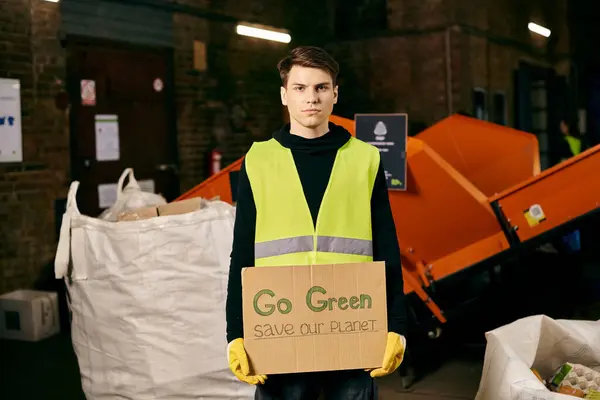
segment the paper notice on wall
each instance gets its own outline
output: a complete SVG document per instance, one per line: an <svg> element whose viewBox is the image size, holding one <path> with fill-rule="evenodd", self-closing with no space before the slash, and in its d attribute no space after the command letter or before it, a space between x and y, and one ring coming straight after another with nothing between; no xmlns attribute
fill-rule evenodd
<svg viewBox="0 0 600 400"><path fill-rule="evenodd" d="M0 162L23 162L22 147L21 110L20 87L20 81L13 79L0 79Z"/></svg>
<svg viewBox="0 0 600 400"><path fill-rule="evenodd" d="M119 160L120 156L119 131L118 120L118 115L95 115L95 129L96 151L96 159L99 161L112 161Z"/></svg>
<svg viewBox="0 0 600 400"><path fill-rule="evenodd" d="M112 206L116 201L118 188L118 184L99 184L98 187L98 192L99 208L104 209Z"/></svg>

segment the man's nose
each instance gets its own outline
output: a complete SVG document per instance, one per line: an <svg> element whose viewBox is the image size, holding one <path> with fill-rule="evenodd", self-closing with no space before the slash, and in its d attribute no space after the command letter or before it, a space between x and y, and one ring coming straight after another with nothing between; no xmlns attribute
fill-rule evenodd
<svg viewBox="0 0 600 400"><path fill-rule="evenodd" d="M307 103L314 103L318 102L318 98L317 91L314 89L310 89L307 91L307 95L306 99Z"/></svg>

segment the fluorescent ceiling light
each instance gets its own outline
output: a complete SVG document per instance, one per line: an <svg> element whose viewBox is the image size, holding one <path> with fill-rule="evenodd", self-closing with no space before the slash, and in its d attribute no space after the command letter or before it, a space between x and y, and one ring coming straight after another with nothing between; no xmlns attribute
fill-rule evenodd
<svg viewBox="0 0 600 400"><path fill-rule="evenodd" d="M60 1L58 0L44 0L48 2L58 3Z"/></svg>
<svg viewBox="0 0 600 400"><path fill-rule="evenodd" d="M254 27L247 25L242 24L238 24L236 28L236 32L240 35L252 37L285 43L289 43L291 41L291 37L289 34L272 30Z"/></svg>
<svg viewBox="0 0 600 400"><path fill-rule="evenodd" d="M543 36L545 37L549 37L551 35L551 31L548 29L532 22L531 21L528 25L528 29L533 32Z"/></svg>

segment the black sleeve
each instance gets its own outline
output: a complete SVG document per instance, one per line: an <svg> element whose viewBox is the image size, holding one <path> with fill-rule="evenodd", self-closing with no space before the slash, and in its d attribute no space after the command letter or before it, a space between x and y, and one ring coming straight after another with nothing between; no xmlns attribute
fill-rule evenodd
<svg viewBox="0 0 600 400"><path fill-rule="evenodd" d="M256 214L256 210L252 190L246 173L245 160L244 160L241 167L238 180L238 189L236 211L231 258L228 281L226 308L227 336L227 342L243 337L242 293L241 272L243 268L254 266L254 249Z"/></svg>
<svg viewBox="0 0 600 400"><path fill-rule="evenodd" d="M386 281L388 324L388 331L393 332L406 336L407 326L406 310L403 279L399 247L394 220L392 215L383 164L380 163L373 189L371 203L374 261L386 261Z"/></svg>

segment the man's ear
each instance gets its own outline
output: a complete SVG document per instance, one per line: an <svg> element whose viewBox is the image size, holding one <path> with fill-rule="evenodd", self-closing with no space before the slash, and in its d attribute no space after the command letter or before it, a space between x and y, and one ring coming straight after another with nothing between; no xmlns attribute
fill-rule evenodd
<svg viewBox="0 0 600 400"><path fill-rule="evenodd" d="M287 92L285 88L285 87L282 86L280 89L280 93L282 105L287 106Z"/></svg>
<svg viewBox="0 0 600 400"><path fill-rule="evenodd" d="M334 99L333 104L337 104L338 99L339 89L337 85L336 85L334 89Z"/></svg>

